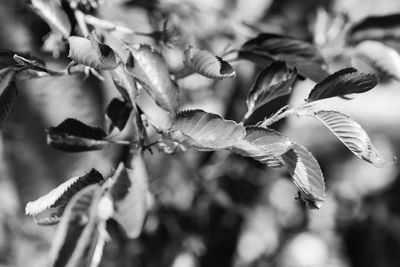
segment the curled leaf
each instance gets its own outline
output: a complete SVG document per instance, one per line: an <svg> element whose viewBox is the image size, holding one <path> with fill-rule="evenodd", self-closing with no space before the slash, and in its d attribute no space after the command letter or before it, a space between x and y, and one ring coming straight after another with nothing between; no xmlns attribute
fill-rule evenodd
<svg viewBox="0 0 400 267"><path fill-rule="evenodd" d="M194 72L198 73L206 77L213 79L217 79L232 78L236 75L235 71L231 65L218 56L217 56L206 50L200 50L197 48L190 46L185 50L185 58L184 62L185 66Z"/></svg>
<svg viewBox="0 0 400 267"><path fill-rule="evenodd" d="M291 92L291 88L296 78L297 71L288 69L285 63L280 61L277 61L268 66L261 71L257 76L253 85L249 92L246 100L249 112L253 112L260 107L277 98L288 94Z"/></svg>
<svg viewBox="0 0 400 267"><path fill-rule="evenodd" d="M69 44L70 45L69 56L71 58L76 62L96 69L103 70L112 70L116 68L120 63L120 62L115 53L108 45L99 42L96 38L95 34L93 32L86 38L76 36L72 36L68 38Z"/></svg>
<svg viewBox="0 0 400 267"><path fill-rule="evenodd" d="M342 96L355 93L363 93L369 91L377 85L378 81L375 75L371 74L360 73L356 69L352 68L345 68L334 73L316 85L311 91L308 97L308 102L310 102L327 98L338 96Z"/></svg>
<svg viewBox="0 0 400 267"><path fill-rule="evenodd" d="M119 65L116 69L110 71L111 76L114 83L116 87L124 99L125 101L130 102L137 97L138 93L137 87L134 80L132 76L128 74L123 65Z"/></svg>
<svg viewBox="0 0 400 267"><path fill-rule="evenodd" d="M188 110L186 111L182 111L177 114L175 118L171 129L168 134L169 138L187 146L200 150L206 151L218 149L229 148L246 135L245 129L242 125L230 120L226 120L216 114L206 112L202 110Z"/></svg>
<svg viewBox="0 0 400 267"><path fill-rule="evenodd" d="M295 184L300 191L300 198L311 208L320 208L322 203L325 199L325 190L324 177L317 161L314 157L304 146L294 143L292 149L281 156L285 166L291 175Z"/></svg>
<svg viewBox="0 0 400 267"><path fill-rule="evenodd" d="M384 160L373 145L368 135L364 130L359 124L349 117L339 112L335 111L329 111L321 110L307 115L317 118L320 121L333 133L358 157L369 163L370 163L377 167L385 167L393 163Z"/></svg>
<svg viewBox="0 0 400 267"><path fill-rule="evenodd" d="M9 68L4 69L0 69L0 129L2 129L4 125L7 121L14 108L17 99L18 91L14 81L15 73L14 69Z"/></svg>
<svg viewBox="0 0 400 267"><path fill-rule="evenodd" d="M45 195L34 201L28 202L26 206L25 213L28 215L34 216L36 222L41 225L48 225L58 223L63 213L65 208L73 196L79 192L80 190L93 184L98 184L103 182L104 180L103 176L97 171L93 169L84 175L71 178L54 189Z"/></svg>
<svg viewBox="0 0 400 267"><path fill-rule="evenodd" d="M107 144L105 131L98 127L92 127L85 124L75 119L68 118L56 127L52 127L48 128L47 133L47 141L48 145L56 149L67 152L79 152L95 150L100 150Z"/></svg>
<svg viewBox="0 0 400 267"><path fill-rule="evenodd" d="M129 49L130 53L126 63L126 69L135 79L139 83L140 83L147 92L156 102L163 109L174 113L178 106L178 100L179 90L175 82L171 80L166 61L161 54L149 45L142 44L140 45L130 46Z"/></svg>
<svg viewBox="0 0 400 267"><path fill-rule="evenodd" d="M243 44L239 51L239 57L245 59L252 61L263 67L274 61L285 61L290 68L296 68L301 75L309 78L317 82L320 81L329 75L325 61L318 49L309 43L293 37L270 33L262 33Z"/></svg>

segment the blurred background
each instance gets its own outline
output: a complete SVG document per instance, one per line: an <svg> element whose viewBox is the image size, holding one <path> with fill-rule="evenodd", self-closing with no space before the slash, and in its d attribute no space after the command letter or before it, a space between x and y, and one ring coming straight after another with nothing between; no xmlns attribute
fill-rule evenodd
<svg viewBox="0 0 400 267"><path fill-rule="evenodd" d="M113 240L107 243L101 266L155 266L190 267L210 266L343 267L400 267L400 180L398 163L388 168L378 169L356 158L325 128L311 119L293 117L275 126L294 140L306 146L317 158L323 171L327 188L327 199L320 210L309 210L296 198L297 190L286 171L266 168L253 160L230 156L219 153L189 151L172 155L157 152L144 154L154 202L149 207L147 220L140 239L127 240L112 221L107 227ZM90 125L105 126L104 112L109 100L119 94L108 80L103 82L92 76L86 79L76 76L38 79L18 82L19 98L12 119L1 132L0 153L0 266L45 266L55 227L41 227L23 213L26 203L39 197L67 179L95 168L107 177L121 158L121 148L110 147L103 151L69 154L47 147L45 129L57 125L68 117L76 118ZM339 39L325 39L322 21L343 18L354 23L367 16L400 12L400 0L201 0L167 0L163 1L149 0L104 0L98 9L89 11L94 15L141 32L150 32L161 28L165 19L180 30L181 44L192 44L220 55L240 45L260 32L272 32L290 35L315 43L327 59L331 73L352 63L338 56L345 52ZM400 90L398 81L386 81L373 90L349 100L337 99L321 101L320 107L341 111L358 121L370 135L373 142L386 159L400 155ZM29 8L28 0L0 0L0 48L33 53L54 68L62 68L69 63L66 44L49 41L49 26ZM179 81L182 108L199 108L239 121L246 111L245 97L259 69L251 62L235 60L236 79L214 81L195 74ZM171 70L177 70L183 61L182 45L166 47L149 38L119 35L126 42L145 42L158 47L164 54ZM305 99L314 82L307 79L296 83L292 96L279 99L260 112L260 119L287 103L295 105ZM90 1L76 0L83 5Z"/></svg>

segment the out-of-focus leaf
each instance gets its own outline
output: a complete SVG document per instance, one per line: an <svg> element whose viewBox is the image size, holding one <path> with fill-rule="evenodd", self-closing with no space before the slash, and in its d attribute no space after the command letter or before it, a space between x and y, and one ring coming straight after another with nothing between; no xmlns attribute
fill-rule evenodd
<svg viewBox="0 0 400 267"><path fill-rule="evenodd" d="M392 48L388 46L383 43L376 41L363 41L354 47L352 55L352 63L359 69L365 72L370 72L375 74L385 80L385 78L392 78L400 81L400 56L398 52Z"/></svg>
<svg viewBox="0 0 400 267"><path fill-rule="evenodd" d="M353 45L366 40L386 41L395 40L399 41L400 35L400 14L389 14L391 15L377 16L371 16L364 19L354 24L347 33L346 40L348 44Z"/></svg>
<svg viewBox="0 0 400 267"><path fill-rule="evenodd" d="M359 124L352 119L345 115L339 112L335 111L329 111L322 110L315 112L310 112L306 115L312 116L316 118L320 121L333 133L358 157L365 161L370 163L377 167L385 167L393 163L384 160L373 145L368 135Z"/></svg>
<svg viewBox="0 0 400 267"><path fill-rule="evenodd" d="M18 93L17 88L14 81L15 71L9 67L4 69L0 69L0 129L2 129L4 125L7 121L15 105Z"/></svg>
<svg viewBox="0 0 400 267"><path fill-rule="evenodd" d="M59 0L31 0L31 6L36 13L44 20L45 20L53 31L61 33L65 38L69 38L71 31L71 25L67 15L63 9Z"/></svg>
<svg viewBox="0 0 400 267"><path fill-rule="evenodd" d="M138 91L134 80L132 76L128 74L123 65L121 64L115 69L110 71L111 76L114 83L116 87L121 94L124 99L124 100L129 102L136 98L137 94L138 96Z"/></svg>
<svg viewBox="0 0 400 267"><path fill-rule="evenodd" d="M126 63L126 68L130 74L134 77L137 82L139 82L148 93L156 102L161 108L174 113L178 106L178 98L179 90L175 82L171 80L167 65L165 60L161 54L149 45L142 44L140 45L130 46L129 49L130 53Z"/></svg>
<svg viewBox="0 0 400 267"><path fill-rule="evenodd" d="M101 70L111 70L116 69L120 62L113 50L107 45L99 42L93 32L86 38L76 36L72 36L68 38L69 43L70 47L69 53L69 57L73 59L75 62Z"/></svg>
<svg viewBox="0 0 400 267"><path fill-rule="evenodd" d="M131 169L124 167L122 163L120 164L113 177L115 180L111 190L111 195L114 201L115 211L113 217L119 223L129 239L138 237L141 232L146 216L146 212L147 206L146 199L148 187L148 181L147 172L142 158L140 154L133 155L133 158L131 164Z"/></svg>
<svg viewBox="0 0 400 267"><path fill-rule="evenodd" d="M330 74L326 71L326 64L320 52L311 44L293 37L269 33L263 33L243 44L239 51L239 57L245 59L250 60L263 67L274 61L285 61L290 68L296 68L300 75L310 78L318 83Z"/></svg>
<svg viewBox="0 0 400 267"><path fill-rule="evenodd" d="M48 128L47 133L47 141L48 145L56 149L61 150L67 152L79 152L95 150L100 150L109 142L105 140L106 136L105 132L101 128L97 127L92 127L85 124L75 119L68 118L56 127L52 127Z"/></svg>
<svg viewBox="0 0 400 267"><path fill-rule="evenodd" d="M96 235L97 233L95 216L98 209L92 207L100 200L101 187L97 185L90 185L77 193L70 201L66 208L52 243L50 251L50 266L58 267L67 266L76 266L77 263L83 261L84 252L88 249L91 244L95 243Z"/></svg>
<svg viewBox="0 0 400 267"><path fill-rule="evenodd" d="M218 79L231 78L235 77L236 73L232 66L221 58L206 50L201 50L192 46L188 46L184 53L185 54L185 58L184 62L185 66L194 72L198 73L206 77L213 79Z"/></svg>
<svg viewBox="0 0 400 267"><path fill-rule="evenodd" d="M348 94L359 93L363 93L369 91L377 85L378 81L375 75L371 74L360 73L356 69L352 68L346 68L338 71L334 73L316 85L311 91L308 97L308 102L310 102L322 99L338 96L343 96Z"/></svg>
<svg viewBox="0 0 400 267"><path fill-rule="evenodd" d="M233 121L224 119L220 116L216 114L206 112L202 110L188 110L186 111L182 111L177 114L174 120L172 127L169 132L169 137L173 140L177 141L185 146L192 147L196 149L206 151L218 149L229 148L246 135L246 131L242 124L238 124Z"/></svg>
<svg viewBox="0 0 400 267"><path fill-rule="evenodd" d="M325 199L325 189L324 178L318 163L314 157L304 146L294 143L292 149L285 153L282 157L284 164L293 178L295 184L300 191L300 198L311 208L320 208L322 203Z"/></svg>
<svg viewBox="0 0 400 267"><path fill-rule="evenodd" d="M294 81L295 81L297 72L294 70L289 70L284 62L278 61L268 66L261 71L257 76L253 85L249 92L246 100L249 112L252 112L271 101L279 97L289 94Z"/></svg>
<svg viewBox="0 0 400 267"><path fill-rule="evenodd" d="M97 171L94 169L84 175L71 178L54 189L47 194L32 202L28 202L26 206L25 213L28 215L34 216L36 222L41 225L49 225L53 224L58 223L63 213L65 208L73 196L81 190L89 185L102 183L104 180L103 176Z"/></svg>
<svg viewBox="0 0 400 267"><path fill-rule="evenodd" d="M106 113L107 115L110 119L113 124L114 125L121 131L123 130L130 116L130 114L133 108L131 104L122 101L116 98L113 98L107 108Z"/></svg>

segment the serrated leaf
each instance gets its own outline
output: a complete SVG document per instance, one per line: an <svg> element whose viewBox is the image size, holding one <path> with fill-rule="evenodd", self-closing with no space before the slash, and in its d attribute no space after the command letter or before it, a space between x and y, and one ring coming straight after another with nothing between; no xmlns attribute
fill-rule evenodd
<svg viewBox="0 0 400 267"><path fill-rule="evenodd" d="M260 162L266 164L271 163L275 157L279 156L287 152L292 146L291 141L286 137L280 133L271 129L261 127L253 126L249 126L245 128L246 130L246 136L242 139L238 140L231 148L232 152L239 154L245 157L251 157Z"/></svg>
<svg viewBox="0 0 400 267"><path fill-rule="evenodd" d="M142 44L140 45L130 46L129 49L130 53L126 63L126 68L130 74L134 77L137 82L140 83L147 92L156 102L161 108L174 113L178 106L178 98L179 90L175 82L171 80L166 61L161 54L149 45Z"/></svg>
<svg viewBox="0 0 400 267"><path fill-rule="evenodd" d="M326 70L326 63L320 52L311 44L293 37L269 33L262 33L243 44L239 51L239 57L241 58L250 60L263 67L274 61L285 61L290 68L296 68L301 75L318 82L328 76L329 74Z"/></svg>
<svg viewBox="0 0 400 267"><path fill-rule="evenodd" d="M114 83L116 87L124 99L124 100L129 102L130 101L134 100L137 96L138 95L138 91L134 80L132 76L128 74L123 65L119 65L116 69L110 71L111 76Z"/></svg>
<svg viewBox="0 0 400 267"><path fill-rule="evenodd" d="M246 131L242 124L238 124L233 121L224 119L219 115L211 113L208 113L202 110L188 110L186 111L182 111L177 114L175 118L171 129L169 132L169 136L171 139L188 146L200 150L206 151L218 149L229 148L246 135Z"/></svg>
<svg viewBox="0 0 400 267"><path fill-rule="evenodd" d="M96 69L103 70L112 70L116 68L120 64L120 60L117 57L114 51L107 45L99 42L93 32L86 38L76 36L72 36L68 38L69 44L70 45L69 56L71 58L76 62Z"/></svg>
<svg viewBox="0 0 400 267"><path fill-rule="evenodd" d="M63 9L59 0L31 0L31 6L36 13L44 20L45 20L53 31L61 33L65 38L68 38L71 32L71 25L67 15Z"/></svg>
<svg viewBox="0 0 400 267"><path fill-rule="evenodd" d="M48 145L56 149L67 152L79 152L95 150L100 150L108 143L105 132L99 127L92 127L85 124L75 119L69 118L56 127L52 127L48 128L47 133L47 141Z"/></svg>
<svg viewBox="0 0 400 267"><path fill-rule="evenodd" d="M101 188L97 185L91 185L78 192L71 200L67 207L59 225L51 246L50 253L50 266L55 266L59 267L66 266L76 266L77 262L82 262L82 258L87 250L96 238L96 225L95 214L97 210L93 205L97 205L100 195Z"/></svg>
<svg viewBox="0 0 400 267"><path fill-rule="evenodd" d="M121 226L128 238L135 238L139 236L143 227L146 216L147 203L146 199L148 188L148 181L147 172L142 158L140 154L137 154L133 157L131 165L132 169L124 167L122 163L120 164L113 177L116 181L111 189L111 195L114 201L115 211L113 217Z"/></svg>
<svg viewBox="0 0 400 267"><path fill-rule="evenodd" d="M317 161L314 157L304 146L294 143L292 149L281 156L285 166L292 177L295 184L300 191L300 198L311 208L319 208L325 199L325 190L324 177Z"/></svg>
<svg viewBox="0 0 400 267"><path fill-rule="evenodd" d="M188 46L184 53L185 56L184 65L191 70L204 76L213 79L218 79L231 78L235 77L236 73L232 66L221 58L206 50L201 50L192 46Z"/></svg>
<svg viewBox="0 0 400 267"><path fill-rule="evenodd" d="M0 129L2 129L4 125L7 121L14 108L17 99L18 91L14 81L15 73L14 69L9 68L4 69L0 69Z"/></svg>
<svg viewBox="0 0 400 267"><path fill-rule="evenodd" d="M394 49L388 46L383 43L376 41L363 41L354 47L352 55L352 62L354 66L366 72L371 72L384 79L391 78L400 81L400 56L398 52Z"/></svg>
<svg viewBox="0 0 400 267"><path fill-rule="evenodd" d="M296 78L297 70L289 70L284 62L278 61L268 66L261 71L257 76L254 83L251 88L249 92L246 100L249 112L252 112L264 105L277 98L288 94L291 92L291 88Z"/></svg>
<svg viewBox="0 0 400 267"><path fill-rule="evenodd" d="M400 14L389 14L391 15L377 16L371 16L364 19L356 23L351 27L346 36L346 42L351 45L354 45L358 43L366 40L387 41L393 40L398 41L400 37Z"/></svg>
<svg viewBox="0 0 400 267"><path fill-rule="evenodd" d="M384 160L373 145L368 135L359 124L349 117L339 112L335 111L328 111L322 110L307 114L306 115L312 116L316 118L320 121L346 145L355 155L363 160L372 164L377 167L385 167L393 163Z"/></svg>
<svg viewBox="0 0 400 267"><path fill-rule="evenodd" d="M113 124L114 125L121 131L123 130L129 118L133 108L131 104L122 101L116 98L113 98L107 108L106 113L107 115L110 119Z"/></svg>
<svg viewBox="0 0 400 267"><path fill-rule="evenodd" d="M375 75L371 74L360 73L356 69L352 68L346 68L338 71L334 73L316 85L311 91L308 97L308 102L310 102L327 98L338 96L342 96L355 93L363 93L369 91L377 85L378 81Z"/></svg>
<svg viewBox="0 0 400 267"><path fill-rule="evenodd" d="M25 213L28 215L34 216L36 222L41 225L49 225L53 224L58 223L63 213L66 206L73 196L79 192L80 190L93 184L98 184L103 182L104 180L103 176L99 172L94 169L84 175L71 178L54 189L47 194L32 202L28 202L26 206Z"/></svg>

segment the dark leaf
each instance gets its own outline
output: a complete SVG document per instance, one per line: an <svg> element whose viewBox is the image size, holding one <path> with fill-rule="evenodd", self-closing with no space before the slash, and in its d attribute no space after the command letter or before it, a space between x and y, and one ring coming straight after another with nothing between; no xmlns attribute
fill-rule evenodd
<svg viewBox="0 0 400 267"><path fill-rule="evenodd" d="M265 68L257 75L256 79L249 92L246 100L249 112L253 112L260 107L277 98L286 95L290 93L292 85L296 78L296 70L289 70L284 62L278 61L273 63Z"/></svg>
<svg viewBox="0 0 400 267"><path fill-rule="evenodd" d="M285 165L292 177L296 186L297 186L300 191L300 195L301 199L305 201L307 205L311 208L320 208L321 204L325 199L325 189L324 178L318 163L314 157L305 147L295 143L293 143L293 148L283 155L282 154L282 159Z"/></svg>
<svg viewBox="0 0 400 267"><path fill-rule="evenodd" d="M379 154L376 149L373 145L368 135L359 124L347 116L343 114L336 111L328 111L322 110L317 112L314 112L308 115L315 117L319 120L333 133L358 157L372 164L377 167L385 167L393 163L392 162L388 162L383 159Z"/></svg>
<svg viewBox="0 0 400 267"><path fill-rule="evenodd" d="M85 124L75 119L68 118L56 127L52 127L48 128L47 133L47 141L48 145L56 149L61 150L67 152L79 152L95 150L100 150L107 144L105 131L98 127L92 127Z"/></svg>
<svg viewBox="0 0 400 267"><path fill-rule="evenodd" d="M344 96L349 94L358 93L363 93L369 91L377 85L378 81L375 75L371 74L360 73L356 69L352 68L345 68L334 73L316 85L311 91L308 97L308 102L310 102L322 99L338 96Z"/></svg>
<svg viewBox="0 0 400 267"><path fill-rule="evenodd" d="M7 121L9 117L12 112L15 105L18 93L17 88L14 81L15 71L9 67L5 69L0 69L0 129L2 129L4 125Z"/></svg>
<svg viewBox="0 0 400 267"><path fill-rule="evenodd" d="M320 52L311 44L293 37L269 33L263 33L243 44L239 51L239 57L241 58L250 60L263 67L268 64L274 61L285 61L291 69L296 68L299 73L300 74L317 82L320 81L329 75L326 70L326 64Z"/></svg>
<svg viewBox="0 0 400 267"><path fill-rule="evenodd" d="M147 172L142 158L140 154L136 154L131 161L132 169L124 167L122 163L120 164L113 177L115 182L111 190L111 195L114 201L115 211L113 217L121 226L128 238L137 238L141 232L146 216L147 205L146 200L148 188L148 181Z"/></svg>
<svg viewBox="0 0 400 267"><path fill-rule="evenodd" d="M113 98L107 108L106 113L107 115L110 119L113 124L114 125L121 131L123 130L130 116L130 114L133 108L131 104L126 102L124 102L116 98Z"/></svg>
<svg viewBox="0 0 400 267"><path fill-rule="evenodd" d="M148 45L143 44L129 47L130 54L126 63L126 67L129 73L134 77L137 82L139 82L148 93L156 102L161 108L174 113L178 106L178 98L179 90L175 82L171 80L167 65L165 60L160 53Z"/></svg>
<svg viewBox="0 0 400 267"><path fill-rule="evenodd" d="M185 66L194 72L198 73L206 77L213 79L217 79L232 78L236 76L235 71L231 65L227 62L223 60L219 57L206 50L200 50L189 45L185 52L185 58L184 62Z"/></svg>
<svg viewBox="0 0 400 267"><path fill-rule="evenodd" d="M32 202L27 203L25 213L28 215L32 215L37 223L41 225L49 225L58 223L63 213L65 208L73 196L84 188L89 186L93 184L98 184L103 182L104 180L103 176L97 171L94 169L84 175L71 178L54 189L47 194Z"/></svg>
<svg viewBox="0 0 400 267"><path fill-rule="evenodd" d="M172 127L169 132L169 137L174 140L186 146L205 151L218 149L229 148L246 135L245 129L242 125L230 120L226 120L216 114L206 112L202 110L188 110L179 112L176 116Z"/></svg>
<svg viewBox="0 0 400 267"><path fill-rule="evenodd" d="M103 70L111 70L116 69L120 62L113 50L107 45L99 42L93 32L86 38L76 36L72 36L68 38L69 44L70 45L69 56L71 58L76 62L96 69Z"/></svg>

